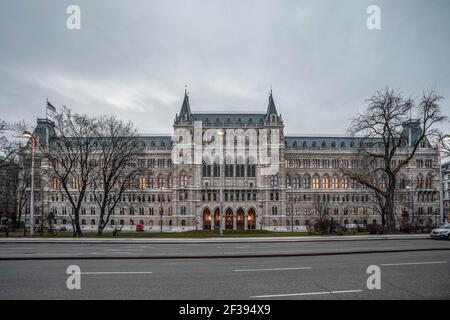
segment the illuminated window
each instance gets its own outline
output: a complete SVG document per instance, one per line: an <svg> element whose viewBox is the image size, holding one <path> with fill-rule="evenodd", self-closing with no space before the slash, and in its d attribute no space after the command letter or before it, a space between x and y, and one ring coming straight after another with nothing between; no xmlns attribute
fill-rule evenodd
<svg viewBox="0 0 450 320"><path fill-rule="evenodd" d="M322 181L323 187L324 189L328 189L330 186L330 181L328 176L324 176L323 179L323 183Z"/></svg>
<svg viewBox="0 0 450 320"><path fill-rule="evenodd" d="M146 186L146 178L144 177L140 177L139 180L139 189L144 189Z"/></svg>
<svg viewBox="0 0 450 320"><path fill-rule="evenodd" d="M320 180L319 176L314 176L312 180L312 188L315 189L319 189L320 187Z"/></svg>
<svg viewBox="0 0 450 320"><path fill-rule="evenodd" d="M348 180L346 178L342 178L341 183L341 187L344 189L348 189Z"/></svg>

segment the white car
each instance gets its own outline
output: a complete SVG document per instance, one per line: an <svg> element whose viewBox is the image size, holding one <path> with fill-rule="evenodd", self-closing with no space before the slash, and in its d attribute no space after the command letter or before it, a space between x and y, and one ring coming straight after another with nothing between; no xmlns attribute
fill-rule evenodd
<svg viewBox="0 0 450 320"><path fill-rule="evenodd" d="M444 239L450 240L450 224L445 224L435 229L434 228L430 234L431 238L435 238Z"/></svg>

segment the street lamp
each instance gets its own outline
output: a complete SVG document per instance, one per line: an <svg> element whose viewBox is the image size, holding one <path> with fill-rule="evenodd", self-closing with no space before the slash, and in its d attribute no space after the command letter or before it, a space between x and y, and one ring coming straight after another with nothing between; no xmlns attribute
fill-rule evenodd
<svg viewBox="0 0 450 320"><path fill-rule="evenodd" d="M294 198L293 194L294 190L292 184L292 180L289 188L291 191L291 214L291 232L294 232Z"/></svg>
<svg viewBox="0 0 450 320"><path fill-rule="evenodd" d="M29 221L30 227L30 237L34 237L34 173L35 159L35 155L36 139L33 134L28 131L24 131L22 135L24 136L22 137L29 139L31 142L31 175L30 202L30 218L29 216L30 223Z"/></svg>
<svg viewBox="0 0 450 320"><path fill-rule="evenodd" d="M407 189L411 191L411 209L412 221L415 225L416 224L414 220L414 181L411 177L410 184L406 186L406 190Z"/></svg>
<svg viewBox="0 0 450 320"><path fill-rule="evenodd" d="M217 134L219 138L219 151L220 155L219 160L219 169L220 173L219 174L220 178L219 193L220 206L219 221L219 227L221 237L223 234L223 186L224 182L223 161L223 140L225 132L221 129L217 130Z"/></svg>
<svg viewBox="0 0 450 320"><path fill-rule="evenodd" d="M159 197L160 205L159 211L160 215L160 231L162 234L163 230L163 205L162 200L163 202L162 189L162 181L159 181L160 185L160 193Z"/></svg>
<svg viewBox="0 0 450 320"><path fill-rule="evenodd" d="M440 203L440 221L444 225L446 221L446 217L444 217L443 208L443 192L442 171L441 154L442 148L443 146L446 141L450 141L450 135L444 135L438 142L437 146L438 150L438 154L439 174L439 183Z"/></svg>

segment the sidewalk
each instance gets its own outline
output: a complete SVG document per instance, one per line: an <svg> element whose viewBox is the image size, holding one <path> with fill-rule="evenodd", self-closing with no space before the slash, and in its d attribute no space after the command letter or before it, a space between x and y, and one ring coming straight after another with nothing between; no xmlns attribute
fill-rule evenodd
<svg viewBox="0 0 450 320"><path fill-rule="evenodd" d="M334 241L359 241L382 240L409 240L428 239L431 237L427 234L417 234L411 235L396 234L394 235L370 235L348 236L312 236L290 237L240 237L233 238L229 237L225 238L164 238L0 238L0 244L5 243L90 243L94 244L109 243L127 244L131 243L142 244L150 244L154 243L165 244L173 244L180 243L184 244L207 243L262 243L285 242L311 242Z"/></svg>

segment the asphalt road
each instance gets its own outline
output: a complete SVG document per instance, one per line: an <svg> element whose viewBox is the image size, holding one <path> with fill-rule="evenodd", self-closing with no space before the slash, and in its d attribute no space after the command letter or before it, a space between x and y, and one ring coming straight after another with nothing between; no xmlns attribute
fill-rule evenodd
<svg viewBox="0 0 450 320"><path fill-rule="evenodd" d="M334 255L307 257L234 258L220 259L151 259L115 260L47 260L25 261L0 261L0 299L211 299L450 299L450 251L430 251L344 255ZM68 290L66 286L67 275L66 268L70 265L78 265L81 269L81 290ZM378 265L381 269L381 289L369 290L365 284L369 275L365 272L369 265Z"/></svg>
<svg viewBox="0 0 450 320"><path fill-rule="evenodd" d="M264 254L271 255L288 254L335 253L353 251L375 251L437 249L450 249L450 241L426 239L415 239L411 240L368 240L346 241L288 242L256 243L190 243L186 244L154 243L141 244L137 243L122 244L116 243L0 243L0 259L5 258L23 257L30 258L48 257L61 258L80 258L84 257L95 258L115 257L119 258L148 257L203 256L214 255L218 256ZM450 251L446 252L450 255Z"/></svg>

